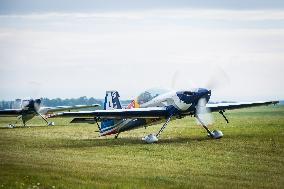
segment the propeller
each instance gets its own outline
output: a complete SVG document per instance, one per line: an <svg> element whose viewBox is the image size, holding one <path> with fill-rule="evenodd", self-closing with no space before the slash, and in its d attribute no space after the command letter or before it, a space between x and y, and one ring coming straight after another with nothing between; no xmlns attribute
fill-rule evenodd
<svg viewBox="0 0 284 189"><path fill-rule="evenodd" d="M171 78L170 89L173 90L179 90L195 88L197 87L196 82L193 80L189 80L188 77L188 73L186 71L176 70L173 74Z"/></svg>
<svg viewBox="0 0 284 189"><path fill-rule="evenodd" d="M215 90L229 84L230 82L228 75L227 75L223 69L216 65L208 69L207 67L205 71L205 69L197 66L194 70L194 72L190 73L186 69L186 74L180 74L183 72L178 71L178 70L174 72L172 79L171 86L172 88L176 88L177 80L180 80L181 83L185 84L191 88L194 88L202 86L208 90L212 90L213 89ZM216 139L220 138L224 135L223 134L222 132L217 130L211 131L209 130L207 126L212 124L214 120L212 115L210 109L206 107L206 105L208 101L205 97L201 97L198 101L196 108L195 116L198 124L202 125L202 126L207 132L209 137ZM195 78L196 83L192 80L191 81L188 79L188 75L190 75L190 78ZM187 77L185 77L181 80L182 75ZM204 86L204 81L206 81L205 84ZM203 85L200 84L203 83Z"/></svg>
<svg viewBox="0 0 284 189"><path fill-rule="evenodd" d="M174 71L172 76L171 79L171 89L185 89L198 88L200 87L212 90L220 89L229 85L230 81L228 74L219 66L217 65L212 65L208 68L200 67L197 64L196 69L189 71L191 70L180 70L178 69Z"/></svg>
<svg viewBox="0 0 284 189"><path fill-rule="evenodd" d="M30 80L32 81L28 81L26 84L28 89L29 87L29 94L28 92L29 96L30 96L34 98L38 98L39 97L42 86L43 86L41 82L33 80Z"/></svg>
<svg viewBox="0 0 284 189"><path fill-rule="evenodd" d="M213 122L213 118L210 109L206 107L207 102L205 98L200 98L196 107L196 115L195 115L197 119L196 119L201 126L206 130L208 134L211 138L218 139L223 137L223 133L221 131L217 130L210 131L208 128L208 125L211 125Z"/></svg>
<svg viewBox="0 0 284 189"><path fill-rule="evenodd" d="M173 75L171 79L171 89L175 89L176 87L177 80L179 75L180 75L180 72L177 70L176 70Z"/></svg>
<svg viewBox="0 0 284 189"><path fill-rule="evenodd" d="M47 124L48 125L54 125L54 122L48 122L47 120L39 111L41 103L41 99L38 99L34 100L34 109L38 116L39 115Z"/></svg>
<svg viewBox="0 0 284 189"><path fill-rule="evenodd" d="M204 86L208 89L214 89L214 90L222 88L230 84L230 79L226 72L220 67L219 66L215 66L213 72L213 74L209 75L209 78L206 85Z"/></svg>
<svg viewBox="0 0 284 189"><path fill-rule="evenodd" d="M206 107L207 102L205 98L200 98L196 107L196 115L197 115L199 119L197 119L197 120L199 124L210 125L213 123L213 119L210 109Z"/></svg>

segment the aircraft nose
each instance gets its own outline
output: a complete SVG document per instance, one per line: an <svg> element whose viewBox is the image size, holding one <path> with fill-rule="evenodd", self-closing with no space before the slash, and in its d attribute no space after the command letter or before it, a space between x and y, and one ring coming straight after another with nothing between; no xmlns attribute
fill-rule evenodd
<svg viewBox="0 0 284 189"><path fill-rule="evenodd" d="M204 98L204 96L207 100L207 102L210 98L211 94L211 90L206 89L202 88L198 90L199 96L199 98Z"/></svg>
<svg viewBox="0 0 284 189"><path fill-rule="evenodd" d="M29 101L29 105L33 106L34 104L34 100L32 99L30 100Z"/></svg>
<svg viewBox="0 0 284 189"><path fill-rule="evenodd" d="M39 110L41 102L41 99L37 99L33 102L35 102L34 105L34 107L36 111Z"/></svg>
<svg viewBox="0 0 284 189"><path fill-rule="evenodd" d="M40 104L41 104L41 99L37 99L36 98L35 103Z"/></svg>
<svg viewBox="0 0 284 189"><path fill-rule="evenodd" d="M206 89L204 88L200 88L198 91L198 92L200 95L204 95L211 94L211 90Z"/></svg>

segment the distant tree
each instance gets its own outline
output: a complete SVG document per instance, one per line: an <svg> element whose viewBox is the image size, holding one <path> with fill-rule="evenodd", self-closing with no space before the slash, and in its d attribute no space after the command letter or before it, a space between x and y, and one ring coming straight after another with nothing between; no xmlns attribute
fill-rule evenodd
<svg viewBox="0 0 284 189"><path fill-rule="evenodd" d="M41 98L42 102L42 106L47 106L51 107L60 106L69 106L80 105L84 105L101 104L99 105L103 106L103 100L92 97L89 98L85 96L81 96L83 97L76 98L72 98L68 99L69 98L63 99L59 98L51 99L44 97L46 98ZM14 101L7 101L3 100L1 101L0 102L0 109L9 109L13 108Z"/></svg>
<svg viewBox="0 0 284 189"><path fill-rule="evenodd" d="M98 104L102 105L103 104L101 100L96 99L92 97L90 98L85 97L87 96L81 96L83 97L66 99L56 98L54 99L42 98L42 104L45 106L52 106L50 107L57 106L66 106L83 105L87 105Z"/></svg>

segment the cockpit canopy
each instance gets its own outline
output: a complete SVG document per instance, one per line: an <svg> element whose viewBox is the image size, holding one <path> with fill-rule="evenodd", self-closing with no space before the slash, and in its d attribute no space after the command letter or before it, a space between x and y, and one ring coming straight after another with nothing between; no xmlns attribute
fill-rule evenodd
<svg viewBox="0 0 284 189"><path fill-rule="evenodd" d="M154 89L150 89L143 92L137 97L137 101L139 105L140 103L140 105L150 101L151 100L156 97L162 94L169 92L169 90L165 89L160 89L152 88Z"/></svg>
<svg viewBox="0 0 284 189"><path fill-rule="evenodd" d="M191 96L195 94L195 92L188 91L184 91L183 94L189 96Z"/></svg>
<svg viewBox="0 0 284 189"><path fill-rule="evenodd" d="M170 90L165 89L161 89L154 88L147 90L141 93L137 98L136 102L140 105L141 105L150 101L154 98L160 95L164 94L168 92L170 92ZM176 91L177 94L181 94L185 96L185 97L189 97L196 96L196 94L198 94L202 92L207 92L207 89L199 88L194 88L196 89L186 90Z"/></svg>
<svg viewBox="0 0 284 189"><path fill-rule="evenodd" d="M29 105L30 101L31 100L24 99L23 101L22 99L21 106L23 108L28 105Z"/></svg>

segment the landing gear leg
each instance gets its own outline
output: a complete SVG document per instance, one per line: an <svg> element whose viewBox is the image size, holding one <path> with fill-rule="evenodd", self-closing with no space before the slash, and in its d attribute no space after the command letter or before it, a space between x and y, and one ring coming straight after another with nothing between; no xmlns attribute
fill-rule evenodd
<svg viewBox="0 0 284 189"><path fill-rule="evenodd" d="M206 131L207 131L208 135L209 136L214 139L218 139L223 137L223 133L221 131L215 130L211 132L208 127L204 124L198 116L197 114L196 117Z"/></svg>
<svg viewBox="0 0 284 189"><path fill-rule="evenodd" d="M27 121L23 120L23 126L26 127L26 122Z"/></svg>
<svg viewBox="0 0 284 189"><path fill-rule="evenodd" d="M227 121L225 122L229 123L229 121L224 114L224 112L226 111L222 110L218 112L223 116L223 118Z"/></svg>
<svg viewBox="0 0 284 189"><path fill-rule="evenodd" d="M17 119L13 125L15 128L15 126L22 117L23 116L18 116Z"/></svg>
<svg viewBox="0 0 284 189"><path fill-rule="evenodd" d="M173 115L169 116L169 117L163 125L159 131L156 135L156 137L159 137L160 135L163 131L169 122L172 116Z"/></svg>
<svg viewBox="0 0 284 189"><path fill-rule="evenodd" d="M11 128L15 128L17 126L15 126L18 122L20 118L21 120L22 116L18 116L17 119L14 124L9 124L8 127Z"/></svg>
<svg viewBox="0 0 284 189"><path fill-rule="evenodd" d="M115 136L115 139L117 139L120 133L119 131Z"/></svg>
<svg viewBox="0 0 284 189"><path fill-rule="evenodd" d="M100 133L101 131L101 129L98 123L97 117L96 119L95 117L95 121L99 130Z"/></svg>
<svg viewBox="0 0 284 189"><path fill-rule="evenodd" d="M171 119L172 115L170 115L159 131L156 135L152 134L150 134L142 138L142 140L146 142L147 143L153 143L158 141L158 138L161 134Z"/></svg>
<svg viewBox="0 0 284 189"><path fill-rule="evenodd" d="M56 124L53 122L48 122L47 120L43 115L38 112L36 113L46 122L47 126L53 126Z"/></svg>
<svg viewBox="0 0 284 189"><path fill-rule="evenodd" d="M39 113L37 114L46 122L49 127L50 124L49 123L44 116Z"/></svg>

